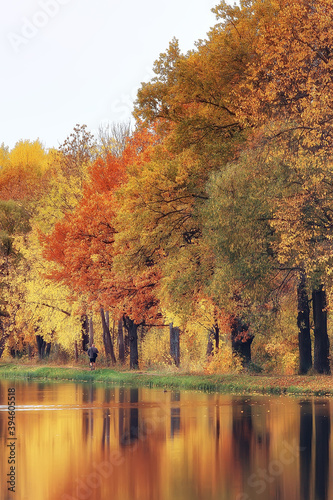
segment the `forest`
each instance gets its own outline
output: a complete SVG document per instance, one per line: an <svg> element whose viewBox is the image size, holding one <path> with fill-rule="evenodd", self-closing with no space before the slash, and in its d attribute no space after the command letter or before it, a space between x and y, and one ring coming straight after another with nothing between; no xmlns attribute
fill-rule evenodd
<svg viewBox="0 0 333 500"><path fill-rule="evenodd" d="M205 39L197 41L193 50L183 54L175 38L154 63L154 77L140 86L134 106L135 125L118 123L102 126L94 137L85 125L77 124L60 147L48 149L38 140L20 139L12 149L2 143L0 151L0 358L59 363L87 362L87 347L94 342L99 350L98 364L126 369L178 368L188 372L223 373L244 371L291 374L330 374L330 310L333 299L333 0L241 0L239 6L220 2L213 10L217 20Z"/></svg>

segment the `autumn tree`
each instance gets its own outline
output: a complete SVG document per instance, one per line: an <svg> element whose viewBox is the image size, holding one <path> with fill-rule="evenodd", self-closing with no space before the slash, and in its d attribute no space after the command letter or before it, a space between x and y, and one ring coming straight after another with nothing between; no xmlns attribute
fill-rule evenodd
<svg viewBox="0 0 333 500"><path fill-rule="evenodd" d="M261 2L255 0L231 7L222 2L214 9L220 21L211 31L207 41L198 43L196 49L185 56L180 53L177 41L172 41L167 52L161 55L154 68L156 76L139 90L135 114L148 125L156 122L164 134L166 147L175 157L170 161L175 165L191 146L215 183L219 175L224 183L217 197L218 209L222 215L216 231L220 236L217 246L213 239L210 247L217 250L210 270L205 276L207 282L221 273L226 276L222 281L229 289L236 288L230 295L238 297L240 288L243 304L245 291L251 287L251 300L276 288L281 291L284 285L298 276L298 289L301 371L306 371L311 365L310 339L308 309L308 290L311 285L324 293L315 294L323 305L317 307L315 323L325 325L324 317L320 322L318 310L325 310L325 294L318 279L329 281L330 271L331 208L330 129L331 125L330 56L332 24L328 1L319 2L315 7L309 2ZM172 211L160 207L168 206L168 199L158 199L158 194L170 191L160 186L163 176L155 182L157 195L148 182L154 168L150 165L150 173L137 172L129 182L141 184L137 191L146 195L133 202L127 220L135 223L126 227L144 227L143 235L130 236L135 250L130 253L133 261L142 254L141 264L147 259L172 262L170 247L177 248L179 255L185 255L184 244L179 243L180 226L175 231L164 229L176 214L180 204ZM201 206L189 204L188 209L181 208L189 217L181 222L185 228L195 218L197 222L196 235L199 263L201 268L203 248ZM209 204L211 211L206 214L208 223L214 228L213 207L210 199L204 207ZM241 150L249 151L247 167L244 159L237 161ZM213 195L199 176L204 197ZM251 154L251 148L259 146L263 149L261 156ZM129 184L125 199L134 199L134 191ZM316 328L316 339L321 330L326 337L325 326ZM163 172L162 159L155 171ZM309 286L304 286L304 275L308 278ZM167 268L169 275L173 272L171 263ZM258 183L253 179L259 174Z"/></svg>
<svg viewBox="0 0 333 500"><path fill-rule="evenodd" d="M330 48L333 42L332 20L333 16L330 0L321 0L315 3L305 0L297 1L283 0L277 4L272 3L272 17L261 21L260 36L256 49L256 58L249 68L247 82L243 85L242 114L256 124L266 123L277 119L281 126L280 134L286 135L292 132L294 148L300 148L315 152L323 148L329 148L332 135L332 116L331 69L332 61ZM254 1L252 9L259 3ZM298 146L294 138L298 139Z"/></svg>
<svg viewBox="0 0 333 500"><path fill-rule="evenodd" d="M220 167L228 159L246 131L247 125L238 115L239 99L243 86L247 80L248 67L256 57L256 47L260 33L260 24L271 17L273 9L270 1L260 2L251 2L243 0L239 5L230 6L224 0L213 9L218 23L208 32L207 39L196 42L196 47L185 55L180 52L178 41L174 39L170 42L168 50L160 55L153 68L156 76L149 82L141 84L135 105L134 116L146 125L158 122L160 129L172 134L168 139L173 148L177 150L191 146L195 146L207 163L210 169L214 161Z"/></svg>
<svg viewBox="0 0 333 500"><path fill-rule="evenodd" d="M249 362L254 330L250 323L264 309L275 310L283 293L297 299L299 338L300 372L305 374L312 365L309 297L312 297L314 324L314 368L321 373L329 373L329 345L327 331L327 310L332 292L332 152L332 11L329 0L309 1L242 0L238 5L229 6L223 0L214 10L218 22L191 52L183 55L175 38L154 65L155 76L140 88L135 105L136 131L129 139L129 129L120 125L101 128L97 140L82 126L77 125L59 149L47 155L40 144L21 142L10 152L4 145L0 151L0 195L3 199L34 200L34 238L38 227L45 259L39 269L30 254L31 280L39 291L38 270L49 276L50 298L63 294L66 304L57 299L57 308L72 317L71 308L75 303L83 318L92 309L101 317L105 351L115 362L106 313L109 309L118 321L119 340L124 326L129 334L131 368L138 367L138 325L159 322L164 317L194 315L207 303L211 319L208 348L219 347L221 309L228 314L233 350ZM175 360L179 360L176 347L172 350Z"/></svg>
<svg viewBox="0 0 333 500"><path fill-rule="evenodd" d="M11 151L7 148L0 173L0 197L4 200L11 200L3 203L3 217L1 221L1 227L3 238L14 250L10 257L10 274L7 306L10 313L7 321L11 333L7 343L13 353L22 353L28 343L29 356L33 351L33 344L35 340L35 330L33 316L27 302L27 292L26 288L35 256L26 251L26 247L31 245L30 232L34 217L39 210L40 201L48 190L50 177L50 160L52 153L46 152L39 141L19 141ZM19 227L12 222L22 219L26 225L25 231Z"/></svg>
<svg viewBox="0 0 333 500"><path fill-rule="evenodd" d="M20 291L20 316L25 325L23 330L33 332L30 341L37 341L38 353L42 357L45 346L50 347L50 342L59 342L68 349L70 345L62 335L66 335L74 342L73 336L77 330L79 339L81 332L80 316L77 321L73 306L65 303L67 291L59 286L51 287L44 277L48 267L42 257L36 234L38 227L49 232L56 221L63 217L64 213L74 207L81 195L82 181L93 153L93 141L86 128L77 126L72 134L57 151L53 150L46 153L39 142L20 141L8 155L8 163L0 173L0 193L5 199L7 196L16 198L29 212L32 230L20 244L20 251L27 263L22 276L18 276L16 281Z"/></svg>
<svg viewBox="0 0 333 500"><path fill-rule="evenodd" d="M16 286L16 277L22 257L18 243L17 238L22 237L30 230L29 216L25 209L12 200L8 201L0 201L0 275L1 285L0 308L0 328L1 332L0 347L0 356L2 354L7 342L12 341L13 345L15 332L16 317L18 312L22 306L21 302L21 298Z"/></svg>
<svg viewBox="0 0 333 500"><path fill-rule="evenodd" d="M162 144L155 147L150 160L138 167L134 166L129 169L127 182L116 191L119 207L116 220L117 226L116 245L121 251L115 258L115 266L119 274L129 270L132 275L141 276L154 271L161 277L157 287L159 299L165 310L177 314L176 304L183 305L195 302L200 290L200 277L203 272L205 258L201 255L200 239L202 223L197 214L199 205L206 200L204 186L207 173L205 167L194 153L189 150L174 156Z"/></svg>
<svg viewBox="0 0 333 500"><path fill-rule="evenodd" d="M155 124L163 135L165 146L171 155L176 155L172 160L175 165L188 155L188 159L181 168L182 172L194 170L190 173L183 174L183 184L180 189L177 177L174 186L161 187L157 184L160 193L155 194L148 181L144 181L139 173L141 187L149 201L144 206L141 199L134 203L140 208L132 208L128 216L130 221L138 209L138 226L125 225L127 227L141 227L143 213L147 213L147 226L143 220L144 236L137 235L137 241L146 240L146 251L149 257L149 246L158 248L168 256L164 261L166 271L162 283L165 291L169 288L170 294L179 297L178 291L191 295L193 287L206 295L214 268L214 251L202 238L203 219L200 213L208 197L206 185L210 174L224 171L229 163L238 157L240 149L247 147L246 139L251 130L248 123L239 114L239 104L250 65L257 57L256 46L261 35L259 27L275 13L275 6L270 2L254 2L242 1L239 6L231 6L223 1L214 10L218 22L210 31L206 40L197 42L195 49L185 55L181 54L177 40L172 40L167 51L161 54L154 66L155 77L149 82L143 84L138 93L134 114L139 122L149 126ZM162 206L167 207L168 199L164 199L158 194L167 193L172 203L178 200L178 191L187 193L182 199L187 218L181 222L172 236L172 220L176 215ZM177 260L182 256L182 269L179 276L172 266L177 267ZM172 240L176 257L173 262L168 246ZM184 241L176 240L180 233L185 235ZM201 163L203 170L197 171L197 163ZM155 170L164 172L163 166L159 165ZM159 230L162 236L154 239ZM163 215L158 219L159 209ZM239 320L233 323L239 326Z"/></svg>
<svg viewBox="0 0 333 500"><path fill-rule="evenodd" d="M26 140L27 141L20 140L12 150L2 147L2 153L0 175L0 199L5 200L25 201L30 203L40 197L44 189L47 182L47 174L49 166L50 155L38 140L33 142Z"/></svg>
<svg viewBox="0 0 333 500"><path fill-rule="evenodd" d="M305 0L294 2L285 0L273 5L274 13L270 19L262 23L260 29L261 34L256 49L256 57L248 72L248 78L239 97L239 116L245 121L262 128L266 140L272 142L284 152L284 161L289 165L290 181L294 183L293 190L285 193L276 209L274 217L274 228L280 235L278 248L280 261L303 269L314 289L314 294L323 303L316 308L315 319L316 325L315 352L324 345L324 353L315 359L322 358L322 367L315 363L317 372L327 371L328 341L325 324L326 305L325 290L329 287L331 262L329 247L331 238L331 192L332 178L331 169L332 159L330 146L332 133L332 112L331 49L333 41L331 2L325 0L314 3ZM317 279L321 273L321 284ZM320 309L323 315L320 321Z"/></svg>
<svg viewBox="0 0 333 500"><path fill-rule="evenodd" d="M270 2L265 2L253 8L252 2L243 1L240 6L229 6L223 1L214 9L218 22L209 32L207 40L198 42L195 49L185 55L181 54L177 40L172 40L167 51L154 64L155 78L141 86L135 106L135 116L147 126L156 125L163 135L165 146L171 156L167 160L161 159L148 167L145 173L133 174L129 182L134 186L136 174L141 185L137 192L145 192L145 196L135 199L135 190L126 192L123 207L127 211L125 199L133 197L134 202L128 213L127 233L134 233L127 238L134 240L134 249L140 245L146 258L156 259L158 254L165 255L162 285L164 292L179 298L181 289L183 295L181 304L186 294L193 299L203 293L207 298L208 284L214 271L214 252L201 237L204 223L201 212L208 198L206 184L211 173L224 170L239 153L240 148L246 147L245 139L249 133L247 125L238 115L239 98L237 94L246 80L248 67L255 56L260 23L271 15L272 9ZM163 184L169 174L163 162L170 164L176 173L179 168L181 174ZM140 248L131 253L133 263L140 254ZM154 168L157 176L162 172L157 181L149 183L149 177L155 178ZM141 234L135 235L136 228L144 228ZM179 266L177 260L181 259L181 270L175 271ZM174 224L178 214L178 225ZM218 346L218 334L215 340Z"/></svg>
<svg viewBox="0 0 333 500"><path fill-rule="evenodd" d="M59 147L57 151L57 157L61 170L67 178L76 177L76 178L85 179L87 168L96 158L96 142L94 136L87 130L87 126L76 124L73 130L70 134Z"/></svg>
<svg viewBox="0 0 333 500"><path fill-rule="evenodd" d="M73 211L67 213L63 219L56 224L52 233L42 237L45 258L58 264L50 276L54 280L68 285L75 296L84 296L91 306L106 309L112 308L118 316L124 316L124 325L129 332L131 351L131 367L137 367L137 322L143 320L147 310L153 311L156 302L152 297L150 291L153 286L155 277L147 274L139 280L130 275L116 275L113 270L115 228L114 222L117 205L113 196L114 189L125 179L127 165L134 163L139 164L149 156L149 147L158 139L152 134L142 131L134 135L128 143L121 156L108 155L106 159L98 158L89 170L90 178L85 184L81 201ZM112 344L108 344L112 358Z"/></svg>
<svg viewBox="0 0 333 500"><path fill-rule="evenodd" d="M117 157L121 156L126 146L127 141L131 134L131 123L121 123L115 123L101 124L98 129L97 142L97 148L98 156L105 158L110 154Z"/></svg>

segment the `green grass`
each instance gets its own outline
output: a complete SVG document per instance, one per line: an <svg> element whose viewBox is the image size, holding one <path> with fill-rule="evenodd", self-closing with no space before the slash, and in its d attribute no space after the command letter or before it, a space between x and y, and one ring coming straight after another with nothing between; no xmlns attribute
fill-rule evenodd
<svg viewBox="0 0 333 500"><path fill-rule="evenodd" d="M279 376L244 374L212 375L196 374L187 374L179 372L163 372L119 371L106 368L97 369L93 371L80 367L30 366L11 363L0 363L0 379L49 380L99 383L116 385L143 386L169 389L198 390L209 392L214 392L236 394L258 394L279 395L283 394L296 395L333 396L333 382L332 377L315 375L307 376Z"/></svg>

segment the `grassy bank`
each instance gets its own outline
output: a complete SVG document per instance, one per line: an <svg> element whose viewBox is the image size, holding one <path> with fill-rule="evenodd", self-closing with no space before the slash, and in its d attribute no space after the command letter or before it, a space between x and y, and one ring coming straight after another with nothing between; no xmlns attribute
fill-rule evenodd
<svg viewBox="0 0 333 500"><path fill-rule="evenodd" d="M329 396L333 396L333 378L326 376L282 376L242 374L214 375L189 374L173 372L139 372L118 371L105 368L92 371L82 368L47 366L27 366L15 364L0 364L0 379L49 380L102 383L115 385L142 386L170 389L197 390L237 394L275 394Z"/></svg>

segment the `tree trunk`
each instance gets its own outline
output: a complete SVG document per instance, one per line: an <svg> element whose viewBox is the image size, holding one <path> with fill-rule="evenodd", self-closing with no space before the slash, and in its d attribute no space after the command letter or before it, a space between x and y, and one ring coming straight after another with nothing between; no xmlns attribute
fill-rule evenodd
<svg viewBox="0 0 333 500"><path fill-rule="evenodd" d="M326 294L322 285L317 289L313 290L312 294L313 302L314 333L314 368L317 373L322 374L330 374L329 351L329 341L327 331L327 322L326 299Z"/></svg>
<svg viewBox="0 0 333 500"><path fill-rule="evenodd" d="M306 278L304 273L302 271L297 289L298 307L297 323L299 331L298 335L299 351L299 374L306 374L312 366L311 342L310 329L310 312L308 296L306 288Z"/></svg>
<svg viewBox="0 0 333 500"><path fill-rule="evenodd" d="M44 358L45 354L46 343L43 339L41 343L40 355L41 359Z"/></svg>
<svg viewBox="0 0 333 500"><path fill-rule="evenodd" d="M133 321L128 332L129 336L130 350L130 368L133 369L137 369L139 368L138 359L138 347L137 326Z"/></svg>
<svg viewBox="0 0 333 500"><path fill-rule="evenodd" d="M218 323L216 323L213 328L213 337L215 341L215 346L217 352L219 349L219 328L217 324Z"/></svg>
<svg viewBox="0 0 333 500"><path fill-rule="evenodd" d="M244 366L248 365L251 360L251 345L255 336L248 334L248 327L239 317L233 316L231 319L231 332L232 350L233 354L239 355L241 359L243 367Z"/></svg>
<svg viewBox="0 0 333 500"><path fill-rule="evenodd" d="M126 315L125 320L125 325L127 329L128 333L130 352L130 369L137 369L139 368L138 359L138 336L137 331L138 325L132 320L128 317Z"/></svg>
<svg viewBox="0 0 333 500"><path fill-rule="evenodd" d="M123 315L123 327L126 329L123 331L124 351L124 355L125 359L126 359L128 355L129 357L130 349L129 335L126 321L127 320L127 316L125 315Z"/></svg>
<svg viewBox="0 0 333 500"><path fill-rule="evenodd" d="M115 319L113 319L112 324L112 334L111 339L112 337L112 342L114 345L115 339L115 328L116 322L115 324Z"/></svg>
<svg viewBox="0 0 333 500"><path fill-rule="evenodd" d="M82 348L83 352L86 352L88 350L89 342L89 323L87 315L83 315L81 318L82 330L81 329Z"/></svg>
<svg viewBox="0 0 333 500"><path fill-rule="evenodd" d="M179 367L180 363L180 349L179 338L180 330L178 327L174 327L172 322L169 326L170 334L170 355L174 362L177 367Z"/></svg>
<svg viewBox="0 0 333 500"><path fill-rule="evenodd" d="M123 325L123 318L121 318L118 322L118 341L119 361L122 363L124 363L125 359L125 348L124 344Z"/></svg>
<svg viewBox="0 0 333 500"><path fill-rule="evenodd" d="M108 329L110 330L110 323L109 316L109 312L107 309L105 312L105 318L106 324Z"/></svg>
<svg viewBox="0 0 333 500"><path fill-rule="evenodd" d="M94 334L93 325L93 321L92 317L89 317L89 342L90 348L94 342Z"/></svg>
<svg viewBox="0 0 333 500"><path fill-rule="evenodd" d="M76 364L78 361L78 344L76 340L74 342L74 346L75 360Z"/></svg>
<svg viewBox="0 0 333 500"><path fill-rule="evenodd" d="M214 342L215 344L215 351L217 352L219 348L219 328L217 323L210 329L209 333L206 354L208 358L214 354Z"/></svg>
<svg viewBox="0 0 333 500"><path fill-rule="evenodd" d="M51 349L51 342L47 342L49 343L45 343L45 356L48 357L49 357Z"/></svg>
<svg viewBox="0 0 333 500"><path fill-rule="evenodd" d="M38 351L39 359L42 359L44 354L45 347L45 343L42 336L40 335L36 335L36 339Z"/></svg>
<svg viewBox="0 0 333 500"><path fill-rule="evenodd" d="M213 352L213 345L212 332L210 329L208 336L207 348L206 353L207 358L211 358L209 357L212 356Z"/></svg>
<svg viewBox="0 0 333 500"><path fill-rule="evenodd" d="M44 357L48 357L50 353L51 347L51 342L46 343L46 342L41 335L36 335L36 339L39 357L39 359L43 359Z"/></svg>
<svg viewBox="0 0 333 500"><path fill-rule="evenodd" d="M103 341L104 349L106 358L108 359L110 354L110 348L108 340L106 333L107 328L105 320L104 312L102 308L100 308L100 312L102 323Z"/></svg>
<svg viewBox="0 0 333 500"><path fill-rule="evenodd" d="M116 362L113 346L111 339L110 333L103 308L100 308L100 312L102 321L103 333L103 337L105 349L105 353L107 357L110 355L112 363L113 364L117 363Z"/></svg>

